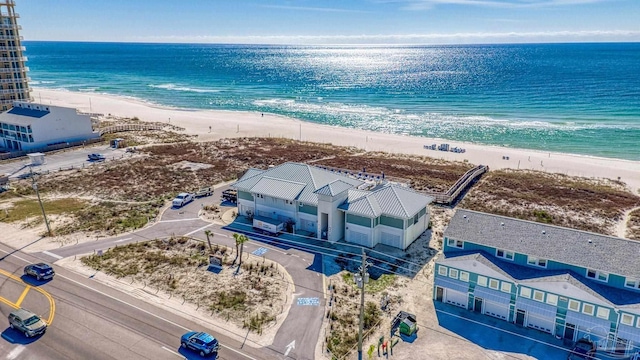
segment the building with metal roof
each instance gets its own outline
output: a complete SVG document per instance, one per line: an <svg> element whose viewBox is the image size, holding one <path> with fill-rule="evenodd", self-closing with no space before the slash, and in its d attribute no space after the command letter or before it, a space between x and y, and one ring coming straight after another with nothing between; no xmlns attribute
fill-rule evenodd
<svg viewBox="0 0 640 360"><path fill-rule="evenodd" d="M404 187L387 183L379 184L369 191L369 183L345 175L306 164L289 162L266 170L250 169L236 182L231 186L238 190L238 215L277 219L290 224L294 232L330 241L343 240L369 247L382 244L405 249L428 228L429 220L429 213L427 205L434 199Z"/></svg>
<svg viewBox="0 0 640 360"><path fill-rule="evenodd" d="M35 149L41 149L51 145L56 145L61 143L83 141L99 137L99 133L93 131L92 122L90 116L77 113L76 109L49 105L15 101L11 109L0 114L0 147L10 151L27 151Z"/></svg>
<svg viewBox="0 0 640 360"><path fill-rule="evenodd" d="M508 321L520 326L532 328L571 341L586 337L594 341L600 350L627 355L640 351L640 267L636 260L640 252L640 242L523 220L466 210L457 210L444 233L444 257L436 262L434 281L434 299Z"/></svg>

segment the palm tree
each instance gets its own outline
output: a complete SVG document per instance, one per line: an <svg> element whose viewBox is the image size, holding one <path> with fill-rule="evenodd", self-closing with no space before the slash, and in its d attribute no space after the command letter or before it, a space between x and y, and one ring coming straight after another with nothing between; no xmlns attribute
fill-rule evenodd
<svg viewBox="0 0 640 360"><path fill-rule="evenodd" d="M204 233L206 236L209 248L211 253L213 253L212 246L210 238L214 236L211 230L205 230Z"/></svg>
<svg viewBox="0 0 640 360"><path fill-rule="evenodd" d="M233 260L235 264L235 260L239 258L239 265L238 269L240 269L242 258L243 247L245 242L249 241L249 239L246 235L234 233L233 238L235 239L236 251L236 259ZM237 249L240 248L240 250Z"/></svg>

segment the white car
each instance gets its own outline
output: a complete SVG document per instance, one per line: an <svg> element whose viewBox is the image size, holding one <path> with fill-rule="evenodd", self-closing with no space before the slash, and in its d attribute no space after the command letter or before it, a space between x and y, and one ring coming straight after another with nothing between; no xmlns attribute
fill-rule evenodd
<svg viewBox="0 0 640 360"><path fill-rule="evenodd" d="M194 198L193 194L189 193L180 193L173 199L172 203L173 207L174 207L178 208L183 206L194 200Z"/></svg>

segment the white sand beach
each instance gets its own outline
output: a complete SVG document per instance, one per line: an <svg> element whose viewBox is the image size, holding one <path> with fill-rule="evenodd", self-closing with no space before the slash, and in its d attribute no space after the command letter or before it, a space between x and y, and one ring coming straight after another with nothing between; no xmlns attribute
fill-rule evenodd
<svg viewBox="0 0 640 360"><path fill-rule="evenodd" d="M143 121L164 122L185 128L187 134L197 135L200 142L232 137L281 137L346 146L354 146L370 151L380 151L396 153L415 154L450 160L462 161L467 160L471 163L488 165L491 169L510 168L528 169L577 176L614 179L624 181L635 194L640 190L640 162L539 151L472 144L446 140L381 133L316 124L276 115L250 112L238 112L211 110L189 110L163 107L128 98L91 93L84 93L34 88L32 95L37 101L46 104L74 107L83 112L109 114L125 117L137 117ZM465 154L423 149L424 145L435 144L448 143L452 147L461 147L466 149Z"/></svg>

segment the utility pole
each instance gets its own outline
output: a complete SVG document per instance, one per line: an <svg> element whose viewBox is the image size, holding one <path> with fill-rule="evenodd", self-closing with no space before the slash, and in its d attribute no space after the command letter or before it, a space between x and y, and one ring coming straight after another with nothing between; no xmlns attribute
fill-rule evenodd
<svg viewBox="0 0 640 360"><path fill-rule="evenodd" d="M48 236L52 236L50 227L46 214L43 204L40 197L37 183L33 174L33 170L30 166L30 175L32 179L32 186L36 193L39 203L43 216L46 225Z"/></svg>
<svg viewBox="0 0 640 360"><path fill-rule="evenodd" d="M369 275L367 271L369 266L366 260L366 254L364 248L362 248L362 264L359 270L359 279L355 279L361 290L360 312L359 325L358 350L358 360L362 360L362 343L363 337L364 315L365 283L368 283Z"/></svg>

